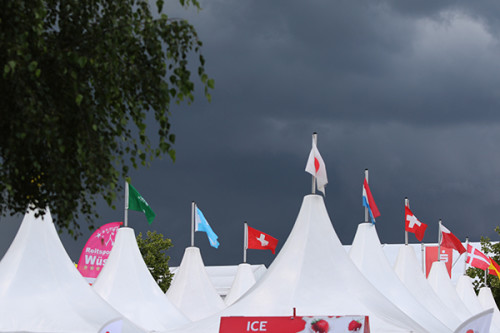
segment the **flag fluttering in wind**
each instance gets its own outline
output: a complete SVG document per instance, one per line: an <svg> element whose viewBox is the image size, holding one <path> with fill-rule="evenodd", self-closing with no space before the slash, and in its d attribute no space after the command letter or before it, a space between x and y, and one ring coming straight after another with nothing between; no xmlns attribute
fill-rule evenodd
<svg viewBox="0 0 500 333"><path fill-rule="evenodd" d="M441 241L440 245L443 247L449 248L457 250L460 254L462 254L467 251L466 250L459 239L453 234L445 227L441 224L440 226L441 234Z"/></svg>
<svg viewBox="0 0 500 333"><path fill-rule="evenodd" d="M128 184L128 189L129 193L128 204L127 209L142 212L145 214L149 224L152 223L156 215L147 202L135 188L130 184Z"/></svg>
<svg viewBox="0 0 500 333"><path fill-rule="evenodd" d="M412 212L408 206L405 206L405 230L408 232L414 233L416 237L419 241L422 241L425 231L427 227L427 224L420 222Z"/></svg>
<svg viewBox="0 0 500 333"><path fill-rule="evenodd" d="M214 232L206 219L200 209L196 206L195 219L195 231L198 231L205 232L207 235L210 245L215 248L218 248L219 244L218 239L218 237Z"/></svg>
<svg viewBox="0 0 500 333"><path fill-rule="evenodd" d="M269 235L251 227L247 226L247 248L250 249L267 250L271 250L274 255L278 243L277 239Z"/></svg>
<svg viewBox="0 0 500 333"><path fill-rule="evenodd" d="M305 171L316 177L317 189L325 194L325 187L328 182L326 168L325 164L317 148L314 140L313 139L312 147L306 166Z"/></svg>
<svg viewBox="0 0 500 333"><path fill-rule="evenodd" d="M467 257L466 261L470 266L484 270L490 269L489 268L491 263L490 262L490 258L483 253L469 244L467 246Z"/></svg>
<svg viewBox="0 0 500 333"><path fill-rule="evenodd" d="M377 206L376 205L368 184L368 183L365 177L364 181L362 193L362 198L363 196L362 202L363 206L367 208L368 210L371 221L374 225L375 221L375 218L379 217L380 213Z"/></svg>
<svg viewBox="0 0 500 333"><path fill-rule="evenodd" d="M490 274L497 276L500 280L500 265L496 262L490 257L489 258L490 262L490 266L488 267L489 271L489 275Z"/></svg>

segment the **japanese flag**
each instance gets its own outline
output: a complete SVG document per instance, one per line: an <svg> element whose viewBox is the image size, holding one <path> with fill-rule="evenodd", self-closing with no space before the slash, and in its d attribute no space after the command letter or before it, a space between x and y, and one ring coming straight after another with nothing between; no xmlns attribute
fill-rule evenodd
<svg viewBox="0 0 500 333"><path fill-rule="evenodd" d="M318 190L325 194L325 187L328 182L326 168L325 164L316 146L316 144L313 139L312 147L306 166L305 171L312 175L316 178L317 186Z"/></svg>

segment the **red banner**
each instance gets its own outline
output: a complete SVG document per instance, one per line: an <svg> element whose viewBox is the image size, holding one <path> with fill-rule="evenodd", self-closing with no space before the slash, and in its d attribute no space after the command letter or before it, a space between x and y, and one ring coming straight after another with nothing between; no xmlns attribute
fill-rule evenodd
<svg viewBox="0 0 500 333"><path fill-rule="evenodd" d="M425 259L426 277L428 277L431 267L433 262L437 261L438 246L425 246ZM441 247L440 261L445 263L445 265L450 276L451 277L452 264L453 260L453 249Z"/></svg>
<svg viewBox="0 0 500 333"><path fill-rule="evenodd" d="M370 333L369 320L368 316L314 316L292 317L221 317L219 333L241 333L256 332L279 333L360 333Z"/></svg>

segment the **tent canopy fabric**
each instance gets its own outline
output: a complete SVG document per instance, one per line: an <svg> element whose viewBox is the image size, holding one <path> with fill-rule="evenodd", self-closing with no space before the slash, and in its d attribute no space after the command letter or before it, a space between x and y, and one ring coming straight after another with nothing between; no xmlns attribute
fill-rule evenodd
<svg viewBox="0 0 500 333"><path fill-rule="evenodd" d="M406 287L418 301L424 305L428 310L449 327L454 329L460 325L462 321L445 305L434 291L428 282L421 268L416 256L413 246L403 245L399 247L399 252L394 265L394 270L400 279Z"/></svg>
<svg viewBox="0 0 500 333"><path fill-rule="evenodd" d="M472 280L469 276L464 275L460 276L456 285L456 290L458 295L462 301L473 315L484 311L474 290Z"/></svg>
<svg viewBox="0 0 500 333"><path fill-rule="evenodd" d="M187 247L180 265L166 294L170 301L180 309L190 320L195 321L209 316L226 307L222 299L218 294L211 282L205 269L199 248L195 247Z"/></svg>
<svg viewBox="0 0 500 333"><path fill-rule="evenodd" d="M384 253L374 224L370 223L360 223L359 225L349 252L349 256L360 270L370 282L390 300L399 307L402 311L422 325L428 332L451 332L454 327L448 327L438 319L425 307L418 301L402 282L392 268Z"/></svg>
<svg viewBox="0 0 500 333"><path fill-rule="evenodd" d="M491 309L492 307L494 311L493 314L492 325L496 330L491 332L500 332L500 312L493 297L491 290L489 287L483 287L479 289L478 297L479 301L484 310Z"/></svg>
<svg viewBox="0 0 500 333"><path fill-rule="evenodd" d="M42 216L38 215L35 211L29 210L26 214L16 236L7 252L0 263L0 332L48 332L57 333L96 332L109 321L124 317L113 308L94 292L91 287L77 270L65 250L58 236L49 211ZM124 318L122 332L145 332Z"/></svg>
<svg viewBox="0 0 500 333"><path fill-rule="evenodd" d="M224 300L225 304L228 306L232 304L250 289L256 282L256 280L250 265L246 263L241 263L238 267L238 269L230 290L225 299Z"/></svg>
<svg viewBox="0 0 500 333"><path fill-rule="evenodd" d="M180 326L190 322L187 317L170 302L153 278L143 259L137 244L133 228L123 227L118 229L114 245L105 265L93 286L94 290L109 303L126 317L139 326L149 331L151 330L160 331Z"/></svg>
<svg viewBox="0 0 500 333"><path fill-rule="evenodd" d="M460 298L457 293L455 287L452 283L444 262L435 261L432 265L427 279L432 288L447 307L453 311L459 318L462 321L468 320L472 315Z"/></svg>
<svg viewBox="0 0 500 333"><path fill-rule="evenodd" d="M349 258L336 234L329 217L322 196L316 195L306 195L293 228L283 247L263 277L244 295L231 306L211 317L172 331L173 332L218 332L220 316L286 316L292 314L295 307L298 316L321 315L369 315L372 332L425 332L424 328L400 310L371 285Z"/></svg>

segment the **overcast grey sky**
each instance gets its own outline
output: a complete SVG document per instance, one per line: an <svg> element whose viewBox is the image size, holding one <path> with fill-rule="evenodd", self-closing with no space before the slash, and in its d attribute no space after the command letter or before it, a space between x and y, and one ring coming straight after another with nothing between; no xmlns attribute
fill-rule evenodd
<svg viewBox="0 0 500 333"><path fill-rule="evenodd" d="M329 181L325 201L335 229L344 245L352 242L357 226L365 217L361 201L361 189L365 167L370 170L370 186L382 216L377 219L377 229L382 243L400 243L404 241L404 198L408 196L413 213L429 226L424 242L436 242L438 219L462 241L467 236L477 242L482 235L498 240L494 229L500 222L500 156L498 146L500 137L500 1L317 1L201 0L202 11L172 9L172 16L188 18L198 31L207 63L206 70L216 83L211 104L200 95L193 104L172 107L173 131L176 135L177 162L173 163L167 158L131 173L133 185L148 201L158 216L150 227L144 216L136 212L129 212L130 225L137 231L155 230L172 239L175 247L170 251L172 265L179 265L185 247L189 246L191 201L196 201L217 234L221 245L217 250L210 247L205 234L197 233L195 240L207 265L239 264L242 259L242 222L279 238L279 250L291 230L304 195L310 193L311 178L304 170L311 145L311 134L318 131L318 147L326 163ZM0 255L6 251L22 219L3 217ZM123 193L115 211L101 206L102 218L96 225L123 220ZM77 261L89 233L76 242L63 235L64 244L73 260ZM269 264L274 257L270 252L249 250L247 262Z"/></svg>

